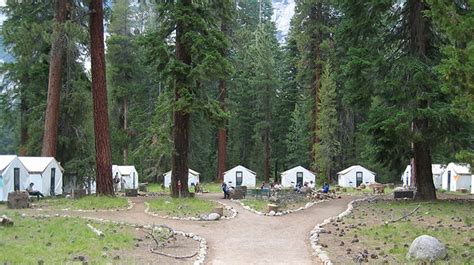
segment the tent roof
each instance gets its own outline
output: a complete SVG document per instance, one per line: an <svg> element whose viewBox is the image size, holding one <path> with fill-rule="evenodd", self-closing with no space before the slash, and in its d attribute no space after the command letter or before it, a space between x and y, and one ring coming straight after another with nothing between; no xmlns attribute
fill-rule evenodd
<svg viewBox="0 0 474 265"><path fill-rule="evenodd" d="M14 155L0 155L0 173L7 168L10 163L18 156Z"/></svg>
<svg viewBox="0 0 474 265"><path fill-rule="evenodd" d="M200 173L190 168L188 169L188 173L195 176L199 176L200 174ZM172 171L169 171L164 174L164 175L171 174Z"/></svg>
<svg viewBox="0 0 474 265"><path fill-rule="evenodd" d="M50 163L54 160L55 160L54 157L19 157L20 161L22 162L25 167L30 173L35 172L43 172Z"/></svg>
<svg viewBox="0 0 474 265"><path fill-rule="evenodd" d="M353 170L359 167L363 168L368 171L375 175L377 175L372 171L367 169L359 165L355 165L351 166L337 173L339 175L344 175Z"/></svg>
<svg viewBox="0 0 474 265"><path fill-rule="evenodd" d="M122 175L131 175L132 172L136 170L134 166L122 166L114 165L111 167L117 169L120 173Z"/></svg>
<svg viewBox="0 0 474 265"><path fill-rule="evenodd" d="M456 174L464 174L471 175L470 169L470 165L468 164L461 164L451 163L447 166L451 165Z"/></svg>
<svg viewBox="0 0 474 265"><path fill-rule="evenodd" d="M224 174L227 174L228 172L237 168L242 168L247 171L253 174L253 175L257 175L255 174L257 173L241 165L238 165L224 172Z"/></svg>
<svg viewBox="0 0 474 265"><path fill-rule="evenodd" d="M432 173L437 175L441 175L444 171L446 169L446 165L438 164L432 164Z"/></svg>
<svg viewBox="0 0 474 265"><path fill-rule="evenodd" d="M294 167L283 172L280 174L283 175L289 173L290 171L297 170L301 170L309 172L313 174L313 175L317 175L315 173L301 166L297 166L295 167Z"/></svg>

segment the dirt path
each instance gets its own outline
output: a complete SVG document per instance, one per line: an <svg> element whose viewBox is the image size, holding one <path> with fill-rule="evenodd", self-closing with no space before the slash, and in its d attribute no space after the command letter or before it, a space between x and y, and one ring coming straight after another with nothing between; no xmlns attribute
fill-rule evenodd
<svg viewBox="0 0 474 265"><path fill-rule="evenodd" d="M135 224L166 224L177 230L195 233L205 238L208 243L208 255L206 259L206 264L317 264L321 262L313 256L309 240L309 234L316 224L329 217L335 216L344 211L352 197L347 197L317 204L308 209L279 217L259 216L244 209L236 202L221 199L219 194L210 194L202 196L208 199L216 200L233 207L240 213L234 219L215 222L170 220L152 216L145 213L144 198L133 198L132 200L135 204L133 208L127 211L109 212L68 212L67 214L77 216L102 218L107 220L120 221Z"/></svg>

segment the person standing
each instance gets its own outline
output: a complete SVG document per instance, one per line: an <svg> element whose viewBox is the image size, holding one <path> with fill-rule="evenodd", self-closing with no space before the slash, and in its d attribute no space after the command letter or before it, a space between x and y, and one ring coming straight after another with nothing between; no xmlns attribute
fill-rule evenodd
<svg viewBox="0 0 474 265"><path fill-rule="evenodd" d="M229 199L230 197L229 193L229 189L228 185L224 182L222 185L222 189L224 193L224 199Z"/></svg>

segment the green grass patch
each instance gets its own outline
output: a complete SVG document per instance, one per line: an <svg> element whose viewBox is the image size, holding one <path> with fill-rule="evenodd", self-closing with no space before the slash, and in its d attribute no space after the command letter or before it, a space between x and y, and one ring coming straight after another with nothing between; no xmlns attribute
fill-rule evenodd
<svg viewBox="0 0 474 265"><path fill-rule="evenodd" d="M161 183L149 183L147 187L148 188L148 192L160 192L169 193L170 191L170 189L165 187L166 188L162 188Z"/></svg>
<svg viewBox="0 0 474 265"><path fill-rule="evenodd" d="M209 182L207 183L202 183L200 184L204 192L215 193L223 193L221 185L223 184L219 183Z"/></svg>
<svg viewBox="0 0 474 265"><path fill-rule="evenodd" d="M266 212L267 210L267 206L270 202L266 200L260 199L242 199L241 201L243 204L248 206L255 210L259 211L260 212Z"/></svg>
<svg viewBox="0 0 474 265"><path fill-rule="evenodd" d="M385 224L385 221L396 219L409 213L418 206L419 202L407 201L394 201L390 202L379 202L374 204L359 206L364 213L374 213L376 217L370 217L377 220L376 222L371 225L360 227L359 229L350 231L347 236L351 237L357 234L365 246L369 247L384 246L386 249L385 253L393 257L400 263L407 263L406 256L410 244L417 237L424 234L436 237L447 246L448 254L448 258L447 262L451 264L472 264L473 261L474 245L471 241L473 236L473 231L472 224L474 216L473 208L474 204L471 202L449 201L438 201L427 203L421 203L419 210L407 218L409 220L401 220L394 223ZM352 223L354 224L364 222L364 218L368 217L357 217L347 219L347 223ZM462 253L471 253L469 257L463 257Z"/></svg>
<svg viewBox="0 0 474 265"><path fill-rule="evenodd" d="M113 262L113 254L110 252L120 249L133 249L133 229L111 224L100 224L92 222L92 226L104 232L105 237L99 237L87 227L87 221L79 218L44 218L22 217L18 212L8 211L0 211L0 215L5 214L14 220L14 225L10 227L0 227L0 263L11 264L38 264L38 260L43 260L45 264L72 264L73 257L81 255L87 257L89 264L104 264L107 262ZM104 252L107 256L103 257Z"/></svg>
<svg viewBox="0 0 474 265"><path fill-rule="evenodd" d="M122 197L96 196L86 196L79 199L53 198L41 199L36 203L37 207L45 208L62 209L69 209L78 210L76 209L90 210L123 209L128 207L128 202L126 198Z"/></svg>
<svg viewBox="0 0 474 265"><path fill-rule="evenodd" d="M180 217L198 217L202 214L207 214L211 212L214 207L220 206L215 202L211 201L197 198L175 198L165 197L151 200L148 202L150 206L150 210L161 215L173 216Z"/></svg>

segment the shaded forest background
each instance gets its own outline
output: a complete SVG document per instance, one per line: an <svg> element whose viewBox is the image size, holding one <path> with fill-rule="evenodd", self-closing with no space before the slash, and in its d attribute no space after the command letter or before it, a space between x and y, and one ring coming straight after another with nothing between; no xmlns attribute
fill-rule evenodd
<svg viewBox="0 0 474 265"><path fill-rule="evenodd" d="M205 72L208 68L197 68L193 74L201 78L190 96L190 124L189 167L201 173L201 180L212 181L218 177L218 128L227 128L227 169L239 164L256 171L260 179L277 177L284 170L300 164L317 172L319 181L336 178L336 172L354 164L360 164L376 172L381 182L399 182L400 174L413 156L412 143L427 143L433 163L445 163L453 161L474 163L474 41L473 1L383 1L364 3L347 0L325 1L297 1L290 31L284 43L278 43L275 26L271 19L272 5L270 0L247 0L243 1L219 1L220 7L201 3L203 11L228 10L221 23L226 29L216 44L203 43L202 47L225 47L227 61L217 61L213 49L199 51L202 61L224 69L222 73ZM163 173L171 169L172 139L172 111L177 108L170 83L170 69L163 64L173 52L173 27L166 24L167 6L158 1L138 1L117 0L106 3L106 49L107 79L113 164L134 164L144 180L155 180ZM1 64L3 78L0 97L0 154L40 155L41 151L48 84L48 73L53 29L54 5L49 0L26 3L8 1L2 12L7 16L1 30L4 46L14 60ZM64 26L66 47L61 88L60 116L57 155L66 171L82 177L94 177L94 162L95 156L92 114L91 77L88 67L89 46L87 1L74 1L70 19ZM410 34L424 26L427 47L422 57L414 54ZM408 15L418 4L422 4L424 22L415 21ZM220 76L226 76L225 109L220 103ZM412 128L419 120L426 121L427 127L417 131ZM202 38L194 38L198 47Z"/></svg>

